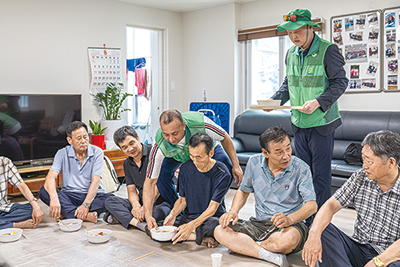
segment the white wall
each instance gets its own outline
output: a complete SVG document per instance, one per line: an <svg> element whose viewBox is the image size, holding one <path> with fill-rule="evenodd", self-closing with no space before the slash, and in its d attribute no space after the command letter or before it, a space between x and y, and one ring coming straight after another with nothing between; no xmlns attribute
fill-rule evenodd
<svg viewBox="0 0 400 267"><path fill-rule="evenodd" d="M309 9L314 17L321 17L325 19L324 39L330 40L330 17L345 14L395 7L400 5L400 0L382 0L378 1L374 0L361 1L359 0L354 1L340 0L327 2L318 0L311 0L305 1L300 5L299 1L291 0L286 0L284 5L279 1L261 0L259 1L243 4L241 8L242 9L241 16L241 28L248 28L281 23L283 15L288 13L288 11L298 8L305 8ZM400 93L382 93L344 94L339 100L339 106L341 110L358 110L363 111L367 110L378 111L400 111Z"/></svg>
<svg viewBox="0 0 400 267"><path fill-rule="evenodd" d="M231 106L231 124L233 123L235 106L235 90L237 90L236 73L238 66L235 61L238 49L236 40L237 28L236 30L238 8L236 4L228 4L186 13L183 14L183 107L183 111L188 111L190 102L199 102L203 101L203 88L207 89L207 102L229 102Z"/></svg>
<svg viewBox="0 0 400 267"><path fill-rule="evenodd" d="M82 105L83 121L100 119L101 110L91 103L91 99L89 95L90 71L87 47L100 47L105 44L109 47L116 47L121 48L124 62L126 53L126 42L125 29L126 25L166 29L167 35L166 51L168 60L167 65L167 79L176 81L176 90L170 98L169 105L178 109L182 108L181 90L182 86L182 15L178 13L137 6L120 2L107 0L70 0L66 1L54 0L0 0L0 89L2 93L77 94L82 94ZM126 64L121 65L125 68Z"/></svg>

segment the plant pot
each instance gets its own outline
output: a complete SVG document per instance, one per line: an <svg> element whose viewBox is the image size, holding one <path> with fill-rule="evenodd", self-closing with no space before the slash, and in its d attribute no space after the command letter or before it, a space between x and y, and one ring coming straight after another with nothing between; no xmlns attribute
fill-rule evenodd
<svg viewBox="0 0 400 267"><path fill-rule="evenodd" d="M123 126L123 121L121 120L101 120L101 123L102 127L107 127L107 128L104 133L105 137L106 149L118 149L118 146L114 143L113 139L113 135L116 130L122 126Z"/></svg>
<svg viewBox="0 0 400 267"><path fill-rule="evenodd" d="M106 149L105 142L105 136L104 134L100 135L96 135L92 134L91 137L91 144L95 145L99 147L104 150Z"/></svg>

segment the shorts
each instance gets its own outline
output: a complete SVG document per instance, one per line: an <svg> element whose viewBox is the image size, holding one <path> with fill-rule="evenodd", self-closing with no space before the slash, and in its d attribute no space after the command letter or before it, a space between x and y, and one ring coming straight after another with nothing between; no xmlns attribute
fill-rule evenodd
<svg viewBox="0 0 400 267"><path fill-rule="evenodd" d="M252 217L247 221L240 219L238 221L235 225L229 224L229 227L235 231L235 232L239 232L247 235L251 237L255 241L262 241L268 239L271 234L281 231L282 229L276 228L267 235L263 240L259 240L259 237L267 231L273 224L271 220L265 220L259 221ZM302 250L308 236L309 228L302 222L300 222L290 226L297 229L301 237L299 242L295 249L290 253L295 253Z"/></svg>

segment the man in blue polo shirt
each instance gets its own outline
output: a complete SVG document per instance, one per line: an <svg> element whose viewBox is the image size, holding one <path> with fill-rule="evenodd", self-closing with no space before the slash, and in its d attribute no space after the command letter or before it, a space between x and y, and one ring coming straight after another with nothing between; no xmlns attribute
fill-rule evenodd
<svg viewBox="0 0 400 267"><path fill-rule="evenodd" d="M243 181L236 193L230 210L220 217L220 225L215 229L214 234L216 240L234 252L265 260L281 266L289 266L285 254L297 252L301 250L307 238L308 228L303 221L317 211L316 197L314 192L310 167L298 158L292 155L292 151L289 133L279 125L265 131L259 139L263 154L257 154L251 157L247 164ZM238 218L239 211L245 204L250 193L254 193L256 218L251 217L249 221L245 221Z"/></svg>
<svg viewBox="0 0 400 267"><path fill-rule="evenodd" d="M49 215L56 220L64 217L68 219L75 218L96 223L99 214L106 211L104 204L105 200L113 194L106 194L101 181L104 154L102 150L96 146L89 144L89 137L86 124L78 121L71 122L66 130L67 140L70 145L58 151L54 158L53 164L45 179L45 184L40 190L39 196L42 201L50 206ZM56 178L62 170L62 183L61 190L56 189Z"/></svg>

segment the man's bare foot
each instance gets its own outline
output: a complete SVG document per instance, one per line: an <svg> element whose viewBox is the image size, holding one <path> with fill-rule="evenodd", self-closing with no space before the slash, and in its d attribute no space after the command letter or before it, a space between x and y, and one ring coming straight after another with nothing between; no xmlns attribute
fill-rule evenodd
<svg viewBox="0 0 400 267"><path fill-rule="evenodd" d="M16 228L31 229L35 228L36 225L34 224L32 219L27 219L29 220L18 222L14 222L13 225L14 228Z"/></svg>
<svg viewBox="0 0 400 267"><path fill-rule="evenodd" d="M87 215L87 216L85 221L94 222L92 223L97 223L97 212L89 212Z"/></svg>
<svg viewBox="0 0 400 267"><path fill-rule="evenodd" d="M219 243L212 237L206 237L204 238L203 239L203 243L207 245L210 248L215 248L217 247Z"/></svg>

